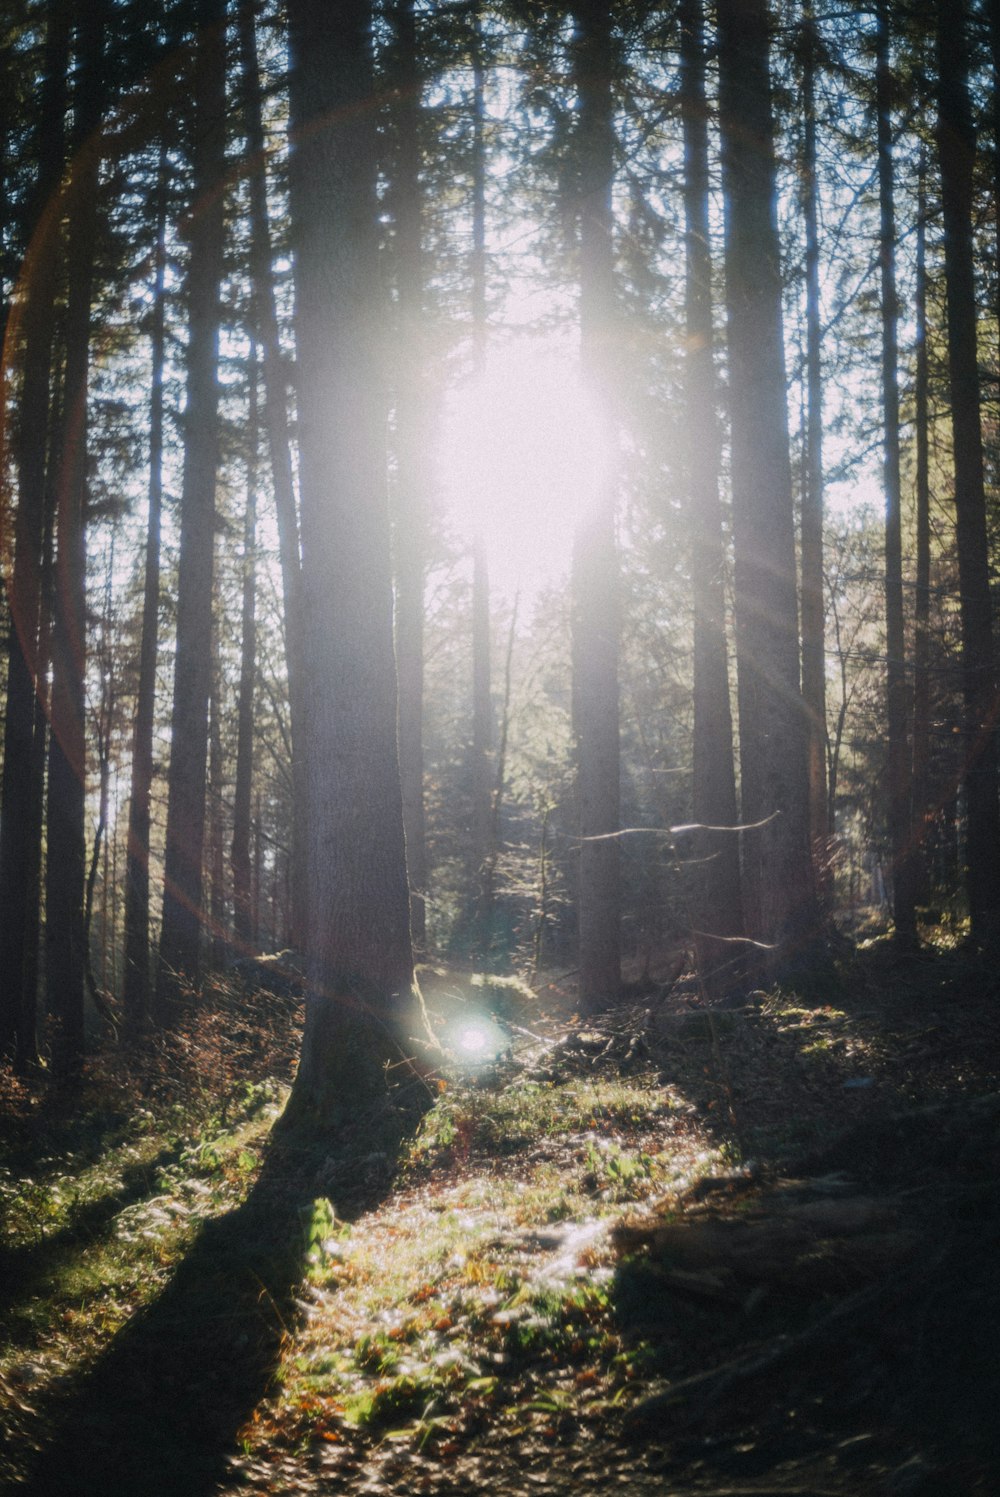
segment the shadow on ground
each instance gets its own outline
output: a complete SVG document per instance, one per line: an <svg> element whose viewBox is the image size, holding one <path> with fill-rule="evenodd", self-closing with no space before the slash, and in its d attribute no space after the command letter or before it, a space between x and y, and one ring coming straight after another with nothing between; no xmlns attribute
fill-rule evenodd
<svg viewBox="0 0 1000 1497"><path fill-rule="evenodd" d="M161 1295L126 1324L93 1368L42 1412L49 1437L18 1490L42 1497L200 1497L222 1481L240 1429L270 1385L283 1339L296 1319L296 1297L305 1267L308 1222L326 1152L315 1141L277 1132L272 1135L265 1163L251 1194L240 1208L206 1223ZM372 1208L386 1191L387 1173L335 1204L344 1217ZM345 1167L350 1163L341 1146L338 1153Z"/></svg>

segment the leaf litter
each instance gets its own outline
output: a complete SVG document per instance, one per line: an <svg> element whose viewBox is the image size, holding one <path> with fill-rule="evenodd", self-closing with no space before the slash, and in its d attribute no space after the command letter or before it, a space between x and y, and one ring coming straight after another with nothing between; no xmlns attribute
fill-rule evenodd
<svg viewBox="0 0 1000 1497"><path fill-rule="evenodd" d="M582 1025L544 1012L494 1066L446 1075L437 1103L398 1157L360 1129L311 1166L314 1195L299 1211L303 1269L288 1305L263 1395L245 1408L216 1487L219 1492L597 1491L986 1493L995 1489L996 1443L989 1414L998 1379L984 1365L984 1341L994 1310L1000 1104L996 1104L996 1009L945 978L890 995L879 968L841 1008L774 993L707 1021L682 994ZM158 1291L206 1214L230 1210L251 1188L271 1115L259 1115L253 1129L200 1137L155 1178L156 1193L121 1207L114 1227ZM134 1309L135 1284L106 1288L106 1323L88 1309L83 1323L18 1337L0 1392L36 1444L46 1392L99 1354ZM941 1399L942 1376L959 1392Z"/></svg>

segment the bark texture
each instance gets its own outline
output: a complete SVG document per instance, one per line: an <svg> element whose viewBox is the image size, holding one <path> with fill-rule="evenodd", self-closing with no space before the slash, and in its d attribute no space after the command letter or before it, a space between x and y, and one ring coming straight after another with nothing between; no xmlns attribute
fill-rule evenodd
<svg viewBox="0 0 1000 1497"><path fill-rule="evenodd" d="M580 844L579 869L579 989L581 1010L595 1011L613 1004L619 997L621 978L621 889L619 845L615 835L620 831L619 632L620 600L615 524L616 497L613 465L609 462L597 495L575 530L572 566L573 719L576 741ZM606 422L608 451L613 443L610 401L613 374L615 306L612 197L615 146L612 77L615 42L609 5L600 0L574 5L572 54L577 104L577 159L580 192L579 227L581 356L583 375Z"/></svg>
<svg viewBox="0 0 1000 1497"><path fill-rule="evenodd" d="M224 238L224 211L221 186L225 162L225 0L199 0L194 83L193 187L187 280L188 328L184 446L177 594L177 622L165 854L163 912L156 999L160 1019L168 1022L174 1005L200 979L209 704L212 672L211 650L216 481L219 456L217 367Z"/></svg>
<svg viewBox="0 0 1000 1497"><path fill-rule="evenodd" d="M704 15L701 0L680 0L681 64L680 98L684 139L684 188L686 280L685 312L686 352L687 478L692 537L694 722L693 727L693 811L695 821L711 827L735 826L738 821L725 621L725 549L719 488L720 438L717 410L712 305L712 263L709 218L708 114L705 85ZM699 972L709 996L719 996L739 985L744 953L737 940L744 934L737 833L701 832L696 845L701 874L693 915Z"/></svg>
<svg viewBox="0 0 1000 1497"><path fill-rule="evenodd" d="M778 973L813 938L816 916L809 842L807 723L799 688L799 651L793 503L789 451L769 54L770 18L765 0L719 0L719 100L725 216L725 251L735 557L736 625L743 823L768 822L763 828L744 834L744 899L750 934L767 946L764 965L769 976Z"/></svg>
<svg viewBox="0 0 1000 1497"><path fill-rule="evenodd" d="M289 4L293 146L290 184L295 265L306 666L310 683L308 722L309 808L308 996L303 1050L288 1115L328 1119L348 1114L377 1088L413 979L402 805L396 737L397 699L393 642L393 608L380 363L383 316L377 270L375 97L372 90L371 7L362 0L294 0Z"/></svg>
<svg viewBox="0 0 1000 1497"><path fill-rule="evenodd" d="M992 625L977 338L977 310L973 246L973 170L976 142L969 97L965 6L940 0L937 9L938 100L938 145L943 213L949 372L950 376L957 544L960 596L964 721L963 790L965 799L967 888L973 938L985 947L995 948L1000 934L1000 808L998 804L996 727L998 704Z"/></svg>

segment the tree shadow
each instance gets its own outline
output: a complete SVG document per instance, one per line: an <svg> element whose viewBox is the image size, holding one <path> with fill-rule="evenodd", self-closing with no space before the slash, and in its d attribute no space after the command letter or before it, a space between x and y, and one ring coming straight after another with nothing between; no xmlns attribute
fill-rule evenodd
<svg viewBox="0 0 1000 1497"><path fill-rule="evenodd" d="M46 1407L36 1407L49 1437L18 1490L45 1497L203 1497L222 1481L240 1429L271 1384L283 1340L297 1318L296 1298L305 1269L313 1199L324 1192L321 1182L331 1143L275 1130L262 1170L247 1200L237 1209L206 1223L161 1294L120 1331L95 1365ZM335 1206L343 1218L372 1208L387 1194L392 1164L408 1127L401 1123L387 1144L384 1125L380 1140L388 1166L374 1185L369 1177ZM365 1147L360 1137L348 1153L337 1151L343 1163Z"/></svg>
<svg viewBox="0 0 1000 1497"><path fill-rule="evenodd" d="M120 1188L73 1209L70 1219L60 1230L46 1234L42 1241L14 1247L0 1247L0 1318L26 1298L42 1292L75 1251L99 1238L122 1210L149 1195L158 1172L179 1159L181 1151L180 1144L163 1150L152 1158L123 1170Z"/></svg>

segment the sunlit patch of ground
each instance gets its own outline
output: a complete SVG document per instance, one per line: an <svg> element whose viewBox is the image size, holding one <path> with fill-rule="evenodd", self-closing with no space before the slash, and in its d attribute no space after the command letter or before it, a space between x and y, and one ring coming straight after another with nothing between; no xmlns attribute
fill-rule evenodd
<svg viewBox="0 0 1000 1497"><path fill-rule="evenodd" d="M413 1143L398 1189L378 1212L348 1227L319 1201L301 1331L289 1340L278 1375L279 1389L249 1420L235 1471L262 1490L280 1490L289 1479L288 1462L302 1459L325 1479L393 1467L410 1457L433 1458L444 1473L496 1445L530 1440L556 1445L595 1438L610 1410L622 1405L635 1374L635 1359L615 1323L610 1288L616 1262L609 1229L635 1203L663 1196L722 1164L719 1148L710 1146L686 1103L648 1078L554 1086L450 1087Z"/></svg>
<svg viewBox="0 0 1000 1497"><path fill-rule="evenodd" d="M246 1491L459 1492L663 1492L849 1492L891 1490L982 1492L986 1434L960 1471L949 1442L958 1425L938 1387L945 1372L982 1427L996 1377L966 1378L962 1357L981 1353L996 1243L1000 1043L995 983L958 952L902 960L882 941L859 955L824 1001L789 993L755 994L743 1009L705 1015L684 984L583 1026L540 1003L507 1059L446 1070L436 1103L399 1154L374 1117L311 1151L266 1137L281 1095L260 1082L236 1096L226 1066L217 1099L186 1118L172 1104L96 1119L85 1148L62 1123L38 1134L33 1167L0 1176L8 1239L0 1288L5 1471L14 1481L37 1465L34 1491L73 1491L45 1486L83 1432L104 1448L111 1433L130 1450L110 1490L137 1491L134 1473L156 1466L149 1497ZM815 1195L774 1188L789 1168L833 1178L841 1226L874 1211L878 1234L797 1245L796 1223L815 1218ZM787 1304L767 1255L735 1257L704 1223L728 1223L751 1244L775 1232L797 1284ZM116 1402L126 1381L152 1363L151 1393L140 1387L115 1431ZM178 1446L176 1420L201 1417ZM158 1423L135 1425L155 1395ZM168 1450L176 1466L166 1477L157 1464Z"/></svg>

